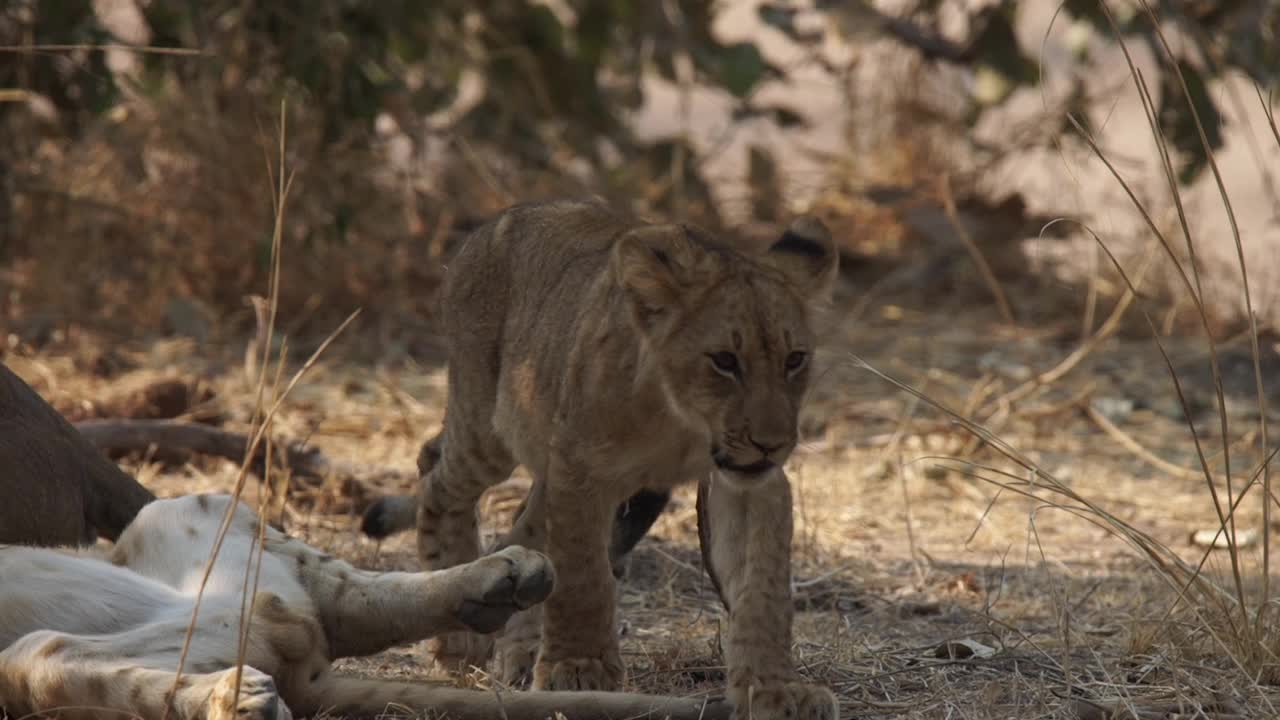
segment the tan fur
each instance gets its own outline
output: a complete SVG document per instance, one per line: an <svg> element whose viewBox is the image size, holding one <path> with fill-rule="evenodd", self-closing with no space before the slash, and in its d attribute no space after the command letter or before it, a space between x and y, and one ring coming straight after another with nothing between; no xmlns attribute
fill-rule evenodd
<svg viewBox="0 0 1280 720"><path fill-rule="evenodd" d="M65 718L111 717L124 713L147 720L197 718L251 720L330 711L339 716L376 716L396 706L466 720L541 720L559 711L569 718L672 717L681 720L728 717L728 707L691 700L611 693L495 693L339 677L330 671L331 658L364 654L452 630L489 632L501 626L512 613L542 600L555 582L546 556L517 546L444 571L416 573L362 571L259 523L252 511L224 496L197 496L152 502L140 512L108 557L77 551L0 545L0 716L23 717L36 713ZM230 525L203 595L181 678L175 675L206 562L225 517ZM237 666L243 609L250 619L244 643L244 666ZM256 541L261 531L266 540L259 564ZM257 578L246 574L247 567L261 568Z"/></svg>
<svg viewBox="0 0 1280 720"><path fill-rule="evenodd" d="M427 445L439 460L425 464L417 514L418 548L427 568L448 568L480 556L474 507L485 489L505 479L519 461L535 478L529 504L506 542L547 550L560 576L546 604L512 622L498 648L501 673L509 682L532 670L534 688L560 690L617 689L625 678L615 627L615 584L608 549L615 507L640 489L660 490L711 477L709 549L729 607L727 659L731 694L742 717L783 718L793 709L815 719L835 718L837 707L829 690L795 684L790 657L791 608L789 595L790 497L781 467L795 447L798 409L806 390L814 343L809 307L827 294L838 267L833 243L820 222L802 219L767 253L749 258L698 229L681 225L651 225L618 216L597 203L565 202L514 207L472 235L449 266L442 313L451 351L448 406L442 434ZM456 634L435 643L437 659L447 663L484 661L488 645ZM387 503L387 519L404 516L402 499Z"/></svg>

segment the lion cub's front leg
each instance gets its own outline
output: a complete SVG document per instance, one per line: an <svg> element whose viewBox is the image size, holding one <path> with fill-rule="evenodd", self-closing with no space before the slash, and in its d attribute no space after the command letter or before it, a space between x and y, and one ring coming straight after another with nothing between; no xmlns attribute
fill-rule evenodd
<svg viewBox="0 0 1280 720"><path fill-rule="evenodd" d="M735 708L735 718L821 720L833 720L839 715L835 696L825 688L799 682L791 658L793 608L790 590L790 556L792 532L792 502L788 480L780 469L765 478L747 484L733 481L717 472L699 484L698 503L699 531L705 564L727 610L728 620L723 646L728 672L728 695Z"/></svg>
<svg viewBox="0 0 1280 720"><path fill-rule="evenodd" d="M625 676L615 624L615 582L609 558L609 544L615 500L599 488L589 484L584 474L553 472L547 486L547 553L558 572L557 583L543 609L542 642L533 675L533 688L544 690L617 690Z"/></svg>

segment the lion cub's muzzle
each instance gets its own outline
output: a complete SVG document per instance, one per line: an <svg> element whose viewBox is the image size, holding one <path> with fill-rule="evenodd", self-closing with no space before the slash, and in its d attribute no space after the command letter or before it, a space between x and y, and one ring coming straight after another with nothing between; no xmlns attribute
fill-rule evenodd
<svg viewBox="0 0 1280 720"><path fill-rule="evenodd" d="M713 461L718 469L731 473L745 480L753 480L764 476L784 463L794 448L793 444L789 443L784 446L780 446L766 449L758 448L754 458L735 457L732 453L718 446L713 448L711 453Z"/></svg>
<svg viewBox="0 0 1280 720"><path fill-rule="evenodd" d="M753 462L742 464L735 462L726 452L713 453L713 460L719 469L747 476L760 475L776 467L775 463L769 459L763 457Z"/></svg>

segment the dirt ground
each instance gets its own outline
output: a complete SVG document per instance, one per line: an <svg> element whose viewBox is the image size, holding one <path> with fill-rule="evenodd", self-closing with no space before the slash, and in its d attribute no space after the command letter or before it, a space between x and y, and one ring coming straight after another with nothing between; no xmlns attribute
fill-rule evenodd
<svg viewBox="0 0 1280 720"><path fill-rule="evenodd" d="M1247 678L1213 639L1210 624L1186 607L1148 561L1087 513L1054 508L1049 491L1032 500L992 483L1000 469L1028 476L942 415L859 366L857 357L984 424L1082 497L1196 563L1207 553L1206 573L1223 579L1227 555L1192 543L1194 532L1217 527L1214 508L1162 358L1150 338L1113 338L1092 351L1076 368L1013 404L999 399L1030 378L1053 367L1079 346L1079 332L1009 329L985 303L926 312L885 301L858 306L858 289L844 286L826 323L829 340L803 426L803 444L789 466L797 503L794 569L796 652L804 675L837 691L845 718L1275 717L1280 694ZM404 485L292 483L283 521L289 532L365 567L416 569L411 533L377 544L358 534L358 512L376 494L408 489L419 443L438 429L447 396L441 357L415 362L402 356L375 363L351 358L366 339L357 332L340 338L287 399L275 421L275 436L312 443L331 457L403 472ZM632 689L683 694L717 693L723 682L718 601L699 564L693 494L685 489L637 549L621 588L624 650ZM197 381L212 392L202 411L216 410L227 429L246 429L256 398L243 368L244 347L179 339L104 347L69 340L38 352L10 349L3 361L71 418L94 416L97 404L166 377ZM1236 492L1261 453L1247 343L1237 340L1222 346ZM178 465L132 455L121 462L159 495L231 490L237 475L233 462L197 458ZM1202 339L1169 338L1170 357L1180 372L1211 464L1222 465L1221 440ZM344 665L350 672L423 679L430 674L419 648L408 646ZM485 516L494 524L505 522L527 485L520 473L490 494ZM1256 497L1236 514L1240 531L1263 529ZM1256 577L1260 546L1242 552ZM1280 363L1274 348L1266 345L1264 361ZM489 678L478 673L459 682L486 684ZM259 481L252 477L246 495L255 498Z"/></svg>

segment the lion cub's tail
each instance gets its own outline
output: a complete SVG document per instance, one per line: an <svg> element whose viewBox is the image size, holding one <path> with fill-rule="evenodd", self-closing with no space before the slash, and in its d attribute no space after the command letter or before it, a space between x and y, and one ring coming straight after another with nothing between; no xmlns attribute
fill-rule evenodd
<svg viewBox="0 0 1280 720"><path fill-rule="evenodd" d="M294 712L309 715L326 712L339 716L376 717L401 709L417 712L430 711L434 716L462 720L545 720L560 714L569 720L729 720L732 706L722 700L708 700L631 693L530 691L526 692L468 690L442 686L331 676L314 688L313 707L293 708Z"/></svg>
<svg viewBox="0 0 1280 720"><path fill-rule="evenodd" d="M374 539L382 539L394 534L412 529L416 526L417 494L388 495L378 499L367 508L362 518L361 531L366 535ZM440 461L443 445L443 433L438 433L421 445L417 461L419 476L424 477Z"/></svg>
<svg viewBox="0 0 1280 720"><path fill-rule="evenodd" d="M375 539L382 539L394 534L415 528L416 522L417 496L412 494L383 496L368 507L362 518L361 531L366 535Z"/></svg>

